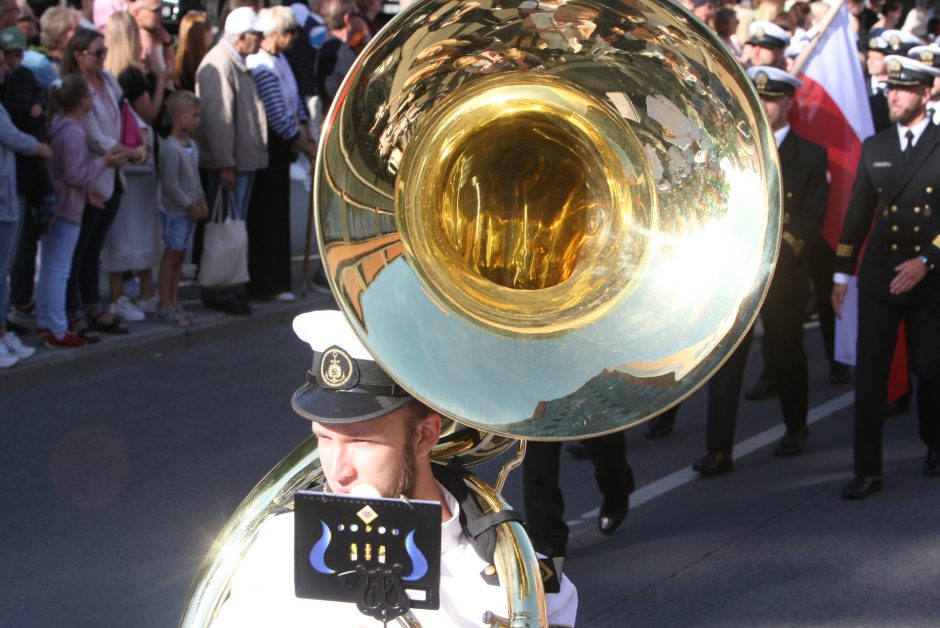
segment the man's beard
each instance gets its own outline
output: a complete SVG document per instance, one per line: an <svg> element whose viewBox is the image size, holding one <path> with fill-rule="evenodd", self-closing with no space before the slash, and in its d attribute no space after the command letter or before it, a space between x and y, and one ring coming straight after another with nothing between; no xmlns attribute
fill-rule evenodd
<svg viewBox="0 0 940 628"><path fill-rule="evenodd" d="M919 116L920 114L925 112L925 108L917 106L919 107L906 108L902 108L899 110L889 110L889 122L901 124L903 126L907 126Z"/></svg>
<svg viewBox="0 0 940 628"><path fill-rule="evenodd" d="M411 497L415 489L416 477L416 458L413 440L409 439L406 443L397 478L390 490L382 496L390 498L396 498L400 496Z"/></svg>

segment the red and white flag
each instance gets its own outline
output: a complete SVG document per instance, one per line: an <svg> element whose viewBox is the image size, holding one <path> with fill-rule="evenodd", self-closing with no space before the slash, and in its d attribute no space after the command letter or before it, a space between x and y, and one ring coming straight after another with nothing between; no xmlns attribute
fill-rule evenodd
<svg viewBox="0 0 940 628"><path fill-rule="evenodd" d="M822 236L832 248L836 248L855 179L863 141L875 133L868 96L857 51L856 37L850 27L847 5L844 1L799 76L804 84L797 92L789 120L796 132L827 149L830 178L829 204L822 229ZM835 358L842 363L855 364L857 328L857 294L855 280L852 276L843 309L843 318L837 321ZM900 331L889 383L889 400L895 399L908 389L908 378L903 326ZM816 298L829 298L828 294Z"/></svg>
<svg viewBox="0 0 940 628"><path fill-rule="evenodd" d="M844 4L825 32L799 76L804 84L797 92L789 120L796 132L827 149L830 175L830 192L829 205L822 229L823 236L833 250L837 246L844 217L855 178L863 140L875 132L861 66L857 55L856 38L850 27L848 9Z"/></svg>

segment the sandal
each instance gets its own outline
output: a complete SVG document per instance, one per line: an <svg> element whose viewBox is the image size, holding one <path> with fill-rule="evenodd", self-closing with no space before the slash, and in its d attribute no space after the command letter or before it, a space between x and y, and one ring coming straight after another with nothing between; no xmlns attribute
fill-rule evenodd
<svg viewBox="0 0 940 628"><path fill-rule="evenodd" d="M181 306L177 305L175 309L176 315L183 318L188 321L190 325L197 325L199 321L198 317L190 311L186 310Z"/></svg>
<svg viewBox="0 0 940 628"><path fill-rule="evenodd" d="M152 315L155 321L185 329L191 326L191 321L183 313L171 306L160 308Z"/></svg>
<svg viewBox="0 0 940 628"><path fill-rule="evenodd" d="M79 315L72 318L69 322L69 330L72 334L81 338L88 344L95 344L101 341L101 335L96 331L90 328L84 318Z"/></svg>
<svg viewBox="0 0 940 628"><path fill-rule="evenodd" d="M122 322L115 317L110 316L104 309L97 312L89 312L87 315L88 322L93 330L109 334L120 335L124 335L129 333L129 328Z"/></svg>

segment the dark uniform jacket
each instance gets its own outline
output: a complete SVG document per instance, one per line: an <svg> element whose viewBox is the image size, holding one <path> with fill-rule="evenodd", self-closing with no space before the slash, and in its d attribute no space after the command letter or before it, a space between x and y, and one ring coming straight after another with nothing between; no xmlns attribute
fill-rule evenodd
<svg viewBox="0 0 940 628"><path fill-rule="evenodd" d="M827 174L828 162L825 149L799 136L791 128L778 150L782 170L783 196L783 214L784 235L776 270L768 295L767 300L804 298L808 287L808 276L805 245L818 235L827 209L829 189Z"/></svg>
<svg viewBox="0 0 940 628"><path fill-rule="evenodd" d="M898 303L922 303L940 300L940 274L932 270L910 291L902 295L891 295L889 287L896 274L895 267L903 262L922 255L928 257L928 267L940 263L940 128L930 123L915 145L908 162L903 157L896 125L865 140L837 252L835 272L854 274L860 249L870 229L871 233L859 270L859 288L883 299Z"/></svg>

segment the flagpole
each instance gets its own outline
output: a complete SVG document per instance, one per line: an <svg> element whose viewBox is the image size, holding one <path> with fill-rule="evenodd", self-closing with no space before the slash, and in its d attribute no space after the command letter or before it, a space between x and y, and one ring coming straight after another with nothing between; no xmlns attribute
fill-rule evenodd
<svg viewBox="0 0 940 628"><path fill-rule="evenodd" d="M813 54L817 46L823 38L824 35L847 0L836 0L834 4L830 5L830 9L819 24L817 35L813 38L801 52L795 61L791 71L794 76L798 75Z"/></svg>

